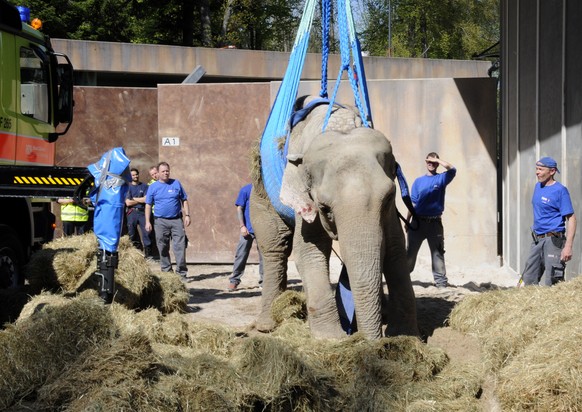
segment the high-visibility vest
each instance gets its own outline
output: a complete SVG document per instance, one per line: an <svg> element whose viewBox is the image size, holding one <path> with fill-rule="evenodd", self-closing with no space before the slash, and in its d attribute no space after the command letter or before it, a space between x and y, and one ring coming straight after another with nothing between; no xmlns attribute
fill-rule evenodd
<svg viewBox="0 0 582 412"><path fill-rule="evenodd" d="M82 208L76 205L70 203L61 205L61 221L78 222L87 222L89 218L89 214L88 210Z"/></svg>

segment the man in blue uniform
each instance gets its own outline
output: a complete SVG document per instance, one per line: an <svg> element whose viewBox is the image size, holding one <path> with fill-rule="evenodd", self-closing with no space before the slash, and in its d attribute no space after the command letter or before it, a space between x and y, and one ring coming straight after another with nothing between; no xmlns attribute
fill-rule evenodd
<svg viewBox="0 0 582 412"><path fill-rule="evenodd" d="M411 274L414 269L418 252L423 241L427 240L431 253L432 269L435 285L440 288L448 286L444 256L444 233L441 216L444 210L446 186L451 182L456 175L456 168L448 162L440 159L438 153L430 152L425 159L427 173L414 181L411 192L411 197L417 217L417 225L413 225L408 231L407 259ZM438 166L443 166L446 170L442 173L437 173ZM410 212L407 219L410 220Z"/></svg>
<svg viewBox="0 0 582 412"><path fill-rule="evenodd" d="M229 279L228 290L236 290L241 281L242 276L246 267L246 263L255 237L250 218L250 196L253 185L249 184L242 187L240 190L235 204L237 208L237 216L240 228L240 232L239 241L236 249L232 275ZM259 254L259 285L262 285L263 277L263 267L262 256L257 247Z"/></svg>
<svg viewBox="0 0 582 412"><path fill-rule="evenodd" d="M185 256L185 228L191 224L187 195L179 181L170 177L170 167L168 163L162 161L158 166L159 179L149 186L146 196L145 214L146 218L146 229L149 233L152 229L151 218L152 206L154 211L154 227L157 246L160 254L161 271L172 272L172 265L169 251L171 238L176 264L176 271L182 278L186 277L188 271Z"/></svg>
<svg viewBox="0 0 582 412"><path fill-rule="evenodd" d="M126 213L128 234L135 247L144 251L144 255L147 259L151 259L151 241L148 233L145 229L145 203L148 186L139 180L139 171L135 168L131 168L131 174L132 180L127 193L125 203L127 208Z"/></svg>
<svg viewBox="0 0 582 412"><path fill-rule="evenodd" d="M557 281L564 280L563 273L566 262L572 259L572 249L577 223L568 189L559 182L554 179L556 172L559 172L557 163L552 157L542 157L536 164L536 175L538 182L535 186L532 201L534 220L532 231L533 240L530 249L530 253L525 265L522 276L525 285L539 284L550 286ZM559 279L552 275L557 269L560 273Z"/></svg>

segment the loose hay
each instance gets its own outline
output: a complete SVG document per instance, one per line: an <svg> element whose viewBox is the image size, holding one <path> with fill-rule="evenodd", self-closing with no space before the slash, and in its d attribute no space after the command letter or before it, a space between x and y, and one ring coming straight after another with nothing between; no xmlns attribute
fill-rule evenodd
<svg viewBox="0 0 582 412"><path fill-rule="evenodd" d="M186 315L174 313L165 316L153 308L137 312L118 304L103 305L92 291L72 298L57 297L46 293L34 299L22 320L0 333L0 344L7 349L0 355L2 387L13 388L13 393L0 395L0 407L10 407L25 399L39 409L156 411L163 410L230 410L311 411L363 410L375 411L394 410L419 410L430 404L435 410L474 410L479 383L475 367L470 369L474 375L448 367L448 357L439 349L433 348L412 337L387 338L368 342L359 333L342 341L311 339L303 321L295 318L287 319L273 335L247 336L228 327L191 322ZM16 357L14 351L28 351ZM24 348L20 343L24 341L31 343Z"/></svg>
<svg viewBox="0 0 582 412"><path fill-rule="evenodd" d="M533 286L513 290L491 292L465 298L451 313L451 326L455 328L477 336L482 344L487 365L498 374L499 382L497 393L504 410L538 410L569 411L582 409L580 393L582 386L582 352L580 348L582 333L579 324L579 309L582 304L582 276L573 280L549 288Z"/></svg>
<svg viewBox="0 0 582 412"><path fill-rule="evenodd" d="M307 311L305 294L303 293L292 290L287 290L277 297L273 302L271 308L271 313L273 318L277 323L281 323L290 318L307 319Z"/></svg>
<svg viewBox="0 0 582 412"><path fill-rule="evenodd" d="M102 402L106 401L104 410L119 410L119 398L110 399L112 392L122 395L120 400L125 400L129 405L138 406L148 402L147 391L141 391L138 397L139 380L147 382L158 374L159 362L152 349L148 338L140 334L122 336L105 342L101 345L88 348L84 355L68 365L66 369L53 381L43 386L38 393L37 404L49 408L53 405L69 404L90 394L94 396L98 393L108 393L110 398L108 402L106 396L97 396ZM77 406L73 405L71 410L76 410Z"/></svg>
<svg viewBox="0 0 582 412"><path fill-rule="evenodd" d="M22 321L10 325L0 333L0 388L0 408L6 408L18 400L35 394L39 388L55 379L67 365L75 361L85 350L111 338L112 323L102 302L97 299L78 299L61 306L49 306Z"/></svg>

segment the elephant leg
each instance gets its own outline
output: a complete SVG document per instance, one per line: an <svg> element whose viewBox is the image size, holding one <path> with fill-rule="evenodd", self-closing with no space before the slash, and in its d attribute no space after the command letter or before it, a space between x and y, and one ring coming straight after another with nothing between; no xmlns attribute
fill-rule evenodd
<svg viewBox="0 0 582 412"><path fill-rule="evenodd" d="M312 336L316 338L341 338L347 335L341 327L334 291L329 281L329 260L331 252L332 241L323 229L318 218L311 224L304 223L298 216L296 225L293 248L295 252L295 261L304 286L307 304L308 320Z"/></svg>
<svg viewBox="0 0 582 412"><path fill-rule="evenodd" d="M416 302L409 271L406 253L403 240L399 236L387 238L389 244L384 259L383 269L389 292L386 336L405 335L419 336L417 321Z"/></svg>
<svg viewBox="0 0 582 412"><path fill-rule="evenodd" d="M256 329L262 332L272 331L276 326L276 322L272 319L271 308L273 301L287 289L287 269L288 259L292 250L292 241L293 231L285 223L273 208L269 201L257 195L253 192L251 196L251 218L258 246L263 258L263 276L261 306L260 312L255 323Z"/></svg>

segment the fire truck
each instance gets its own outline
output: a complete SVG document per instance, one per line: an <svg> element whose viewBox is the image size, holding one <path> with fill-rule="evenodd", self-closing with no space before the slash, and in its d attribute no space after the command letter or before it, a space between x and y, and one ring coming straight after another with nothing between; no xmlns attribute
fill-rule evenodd
<svg viewBox="0 0 582 412"><path fill-rule="evenodd" d="M22 269L33 251L54 238L55 218L51 211L51 201L61 197L73 197L75 191L89 174L85 167L55 167L55 143L59 137L67 132L72 122L73 114L73 67L68 57L53 50L49 38L39 30L40 23L37 18L30 22L30 13L26 8L13 6L5 0L0 0L0 227L0 288L15 287L23 282Z"/></svg>

